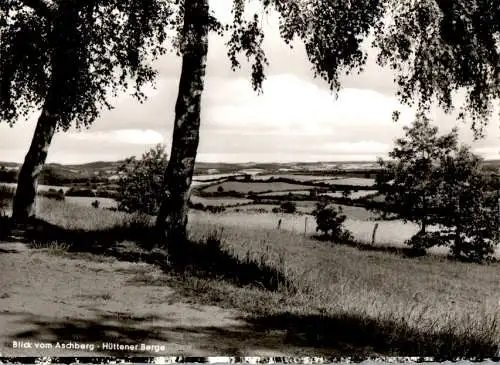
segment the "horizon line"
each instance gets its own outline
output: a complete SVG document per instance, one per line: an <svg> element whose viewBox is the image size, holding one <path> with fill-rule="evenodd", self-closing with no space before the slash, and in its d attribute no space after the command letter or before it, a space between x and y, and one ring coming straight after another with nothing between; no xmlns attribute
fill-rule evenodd
<svg viewBox="0 0 500 365"><path fill-rule="evenodd" d="M377 163L377 159L372 160L328 160L306 161L257 161L235 162L213 161L195 161L195 166L197 163L216 164L233 164L237 165L250 164L311 164L338 163L355 163L359 164L364 163ZM44 165L56 164L60 165L73 166L78 166L97 163L105 163L122 162L127 158L122 159L106 160L96 160L85 162L71 162L65 163L53 161L45 163ZM25 162L10 161L4 160L0 160L0 163L15 164L21 165ZM481 158L485 161L500 161L500 158Z"/></svg>

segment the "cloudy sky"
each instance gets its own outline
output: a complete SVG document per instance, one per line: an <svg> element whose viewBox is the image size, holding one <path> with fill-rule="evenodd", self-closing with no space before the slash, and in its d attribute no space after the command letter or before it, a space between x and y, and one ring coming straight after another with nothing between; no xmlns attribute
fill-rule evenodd
<svg viewBox="0 0 500 365"><path fill-rule="evenodd" d="M256 162L373 160L378 156L385 156L395 138L402 135L402 127L412 121L414 110L399 105L394 96L395 90L390 72L380 68L374 63L374 54L370 53L368 64L363 74L343 77L343 87L337 98L329 92L327 84L314 78L303 47L298 42L292 50L280 40L275 19L271 16L265 20L266 37L265 47L270 64L262 95L255 94L250 85L248 67L236 72L231 72L223 40L214 35L210 37L207 76L202 108L202 123L198 161L213 162ZM167 55L157 62L161 73L155 88L148 90L149 100L141 105L125 93L114 101L115 110L104 112L89 130L61 133L55 136L48 157L48 162L79 163L122 159L128 156L141 154L156 143L164 143L169 151L172 132L181 60L173 55ZM473 146L476 152L487 158L500 158L500 123L497 111L488 128L486 138L474 143L470 126L455 122L455 116L448 116L436 110L434 119L442 132L448 132L454 125L459 127L462 141ZM12 128L0 122L0 160L21 162L30 144L38 111L27 121L21 121ZM210 1L218 15L228 18L229 13L228 2ZM402 112L400 122L393 123L390 114L396 109Z"/></svg>

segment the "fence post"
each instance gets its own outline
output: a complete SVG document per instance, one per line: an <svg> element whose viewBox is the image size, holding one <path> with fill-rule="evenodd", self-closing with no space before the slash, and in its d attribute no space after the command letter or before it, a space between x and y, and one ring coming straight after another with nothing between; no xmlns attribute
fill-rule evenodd
<svg viewBox="0 0 500 365"><path fill-rule="evenodd" d="M377 221L374 226L373 232L372 235L372 243L371 241L372 247L375 243L375 238L376 232L378 228L379 224Z"/></svg>
<svg viewBox="0 0 500 365"><path fill-rule="evenodd" d="M308 235L307 234L307 221L308 217L306 215L305 219L304 230L304 236Z"/></svg>

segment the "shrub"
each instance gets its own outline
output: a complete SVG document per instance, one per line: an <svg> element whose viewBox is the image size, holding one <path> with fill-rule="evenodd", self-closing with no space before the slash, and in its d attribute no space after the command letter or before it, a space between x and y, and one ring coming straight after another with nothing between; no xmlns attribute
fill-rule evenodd
<svg viewBox="0 0 500 365"><path fill-rule="evenodd" d="M134 157L128 158L118 171L121 176L116 199L118 202L118 209L129 213L138 212L154 215L158 213L163 196L163 178L168 162L165 146L159 144L144 154L139 160Z"/></svg>
<svg viewBox="0 0 500 365"><path fill-rule="evenodd" d="M58 191L52 188L47 191L39 191L37 195L45 197L49 199L59 200L63 200L65 199L65 195L63 191L61 194L62 189Z"/></svg>
<svg viewBox="0 0 500 365"><path fill-rule="evenodd" d="M97 200L95 200L91 203L92 207L97 208L99 208L100 204L101 203Z"/></svg>
<svg viewBox="0 0 500 365"><path fill-rule="evenodd" d="M313 214L315 216L317 225L317 231L321 233L324 236L332 240L339 241L353 241L353 237L351 233L342 226L346 220L346 216L342 214L342 207L336 208L336 207L323 202L319 202Z"/></svg>
<svg viewBox="0 0 500 365"><path fill-rule="evenodd" d="M84 189L72 187L67 191L65 195L68 196L87 197L96 197L96 195L94 191L90 189Z"/></svg>
<svg viewBox="0 0 500 365"><path fill-rule="evenodd" d="M205 210L205 206L201 203L194 203L196 204L191 204L191 208L197 210L203 210L201 211Z"/></svg>
<svg viewBox="0 0 500 365"><path fill-rule="evenodd" d="M420 115L411 127L404 127L406 137L396 140L395 147L388 155L393 159L389 161L378 160L386 172L378 177L378 187L385 197L385 201L401 219L418 223L421 227L419 233L406 243L419 251L437 245L444 245L449 247L454 257L471 261L483 261L492 255L499 240L497 232L500 221L498 189L494 189L494 178L489 177L482 167L482 159L470 151L470 147L458 144L458 131L454 128L451 133L440 136L437 127L432 127L427 117ZM427 227L432 225L440 226L439 232L427 233ZM391 182L386 181L388 176L394 177Z"/></svg>
<svg viewBox="0 0 500 365"><path fill-rule="evenodd" d="M227 209L223 206L206 206L206 210L207 210L212 213L221 213L225 211Z"/></svg>
<svg viewBox="0 0 500 365"><path fill-rule="evenodd" d="M285 213L294 213L297 211L296 202L286 201L280 205L281 210Z"/></svg>

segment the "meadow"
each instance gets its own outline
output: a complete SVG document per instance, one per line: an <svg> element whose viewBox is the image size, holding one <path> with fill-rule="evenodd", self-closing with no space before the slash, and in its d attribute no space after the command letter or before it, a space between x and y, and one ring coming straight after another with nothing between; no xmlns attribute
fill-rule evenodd
<svg viewBox="0 0 500 365"><path fill-rule="evenodd" d="M208 197L203 197L192 195L190 201L194 204L200 203L206 206L235 206L245 204L249 204L253 202L253 200L244 198L228 197L212 197L214 198Z"/></svg>
<svg viewBox="0 0 500 365"><path fill-rule="evenodd" d="M210 276L196 274L196 267L179 277L166 271L159 282L157 269L143 270L139 274L144 285L169 285L181 291L191 303L210 304L243 311L254 332L228 332L233 336L249 337L263 331L284 337L287 344L302 347L302 354L347 354L391 355L468 356L490 356L500 349L500 305L498 291L500 284L500 267L498 263L482 265L452 261L444 257L432 256L409 258L401 254L360 249L344 245L320 241L292 232L262 225L271 218L263 216L261 224L251 223L248 216L240 217L239 224L231 224L228 220L232 215L226 217L195 212L190 216L189 227L190 237L193 247L210 247L211 256L206 254L202 256L218 268L215 250L223 251L225 259L240 265L255 265L263 277L253 279L246 277L246 285L236 284L234 275L250 275L251 270L235 268L231 275L226 272ZM82 232L105 232L128 222L128 226L138 219L131 215L40 198L38 212L41 218L64 229ZM272 273L274 286L268 283L264 272ZM142 225L147 230L147 223L143 218L135 229Z"/></svg>
<svg viewBox="0 0 500 365"><path fill-rule="evenodd" d="M374 185L376 180L372 179L364 178L352 177L349 177L345 178L341 178L322 181L333 185L348 185L364 187L370 187Z"/></svg>
<svg viewBox="0 0 500 365"><path fill-rule="evenodd" d="M304 190L311 189L311 187L306 185L295 184L279 182L253 182L231 181L227 181L219 184L211 185L202 191L209 193L213 193L217 192L220 187L225 191L235 191L239 193L247 194L250 192L256 193L276 191L287 191Z"/></svg>

